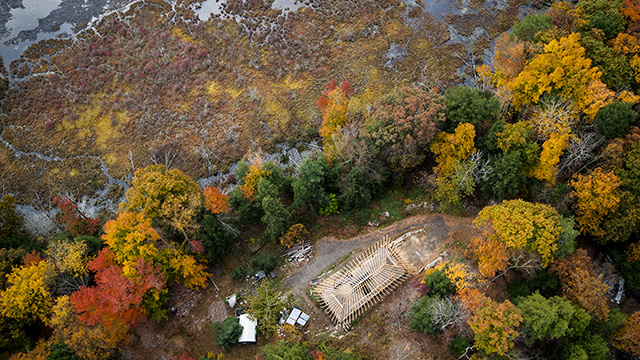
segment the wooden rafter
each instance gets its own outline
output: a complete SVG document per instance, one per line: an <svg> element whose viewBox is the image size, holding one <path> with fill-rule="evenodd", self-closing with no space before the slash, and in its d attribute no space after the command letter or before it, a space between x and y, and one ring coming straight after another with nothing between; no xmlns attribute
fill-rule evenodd
<svg viewBox="0 0 640 360"><path fill-rule="evenodd" d="M407 269L395 252L389 238L385 238L372 246L361 255L344 265L341 269L319 283L316 290L325 309L335 323L341 325L346 328L356 317L373 305L381 300L404 281L408 274Z"/></svg>

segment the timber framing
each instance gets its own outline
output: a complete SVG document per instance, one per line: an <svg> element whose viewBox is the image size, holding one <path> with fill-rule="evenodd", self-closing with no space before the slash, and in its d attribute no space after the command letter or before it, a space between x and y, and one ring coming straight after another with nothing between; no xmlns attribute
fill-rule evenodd
<svg viewBox="0 0 640 360"><path fill-rule="evenodd" d="M321 281L315 289L325 310L329 315L334 323L347 329L351 322L370 307L380 301L403 282L408 275L407 269L393 249L397 244L389 241L389 237L386 237L369 248L363 254L347 263L332 275Z"/></svg>

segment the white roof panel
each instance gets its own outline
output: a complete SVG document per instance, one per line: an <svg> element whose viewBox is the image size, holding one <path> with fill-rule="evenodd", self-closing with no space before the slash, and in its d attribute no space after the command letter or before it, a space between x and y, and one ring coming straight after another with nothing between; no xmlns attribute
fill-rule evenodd
<svg viewBox="0 0 640 360"><path fill-rule="evenodd" d="M243 314L238 317L239 322L243 329L242 333L237 343L256 343L257 335L257 329L256 331L257 324L257 320L252 317L248 314Z"/></svg>

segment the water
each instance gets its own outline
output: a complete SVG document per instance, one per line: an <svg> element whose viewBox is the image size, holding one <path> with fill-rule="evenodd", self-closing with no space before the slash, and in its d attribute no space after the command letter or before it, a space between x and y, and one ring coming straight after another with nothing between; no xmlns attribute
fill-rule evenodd
<svg viewBox="0 0 640 360"><path fill-rule="evenodd" d="M128 0L0 0L4 4L0 5L0 54L3 58L5 67L8 69L11 62L19 58L30 45L42 40L56 37L73 38L75 34L74 27L83 24L90 23L92 19L98 17L111 7Z"/></svg>
<svg viewBox="0 0 640 360"><path fill-rule="evenodd" d="M224 1L218 0L204 0L200 5L199 9L195 10L196 14L201 21L206 21L211 18L211 14L216 15L224 15L223 7ZM280 9L284 11L295 11L304 6L304 5L301 1L293 0L275 0L271 7L274 9Z"/></svg>

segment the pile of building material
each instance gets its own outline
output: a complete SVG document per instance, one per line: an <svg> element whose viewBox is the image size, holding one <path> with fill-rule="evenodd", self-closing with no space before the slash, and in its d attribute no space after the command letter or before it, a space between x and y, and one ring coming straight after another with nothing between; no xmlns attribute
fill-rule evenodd
<svg viewBox="0 0 640 360"><path fill-rule="evenodd" d="M297 264L301 261L309 261L310 259L313 248L309 240L305 239L293 245L287 252L282 256L287 258L289 262L294 262Z"/></svg>

